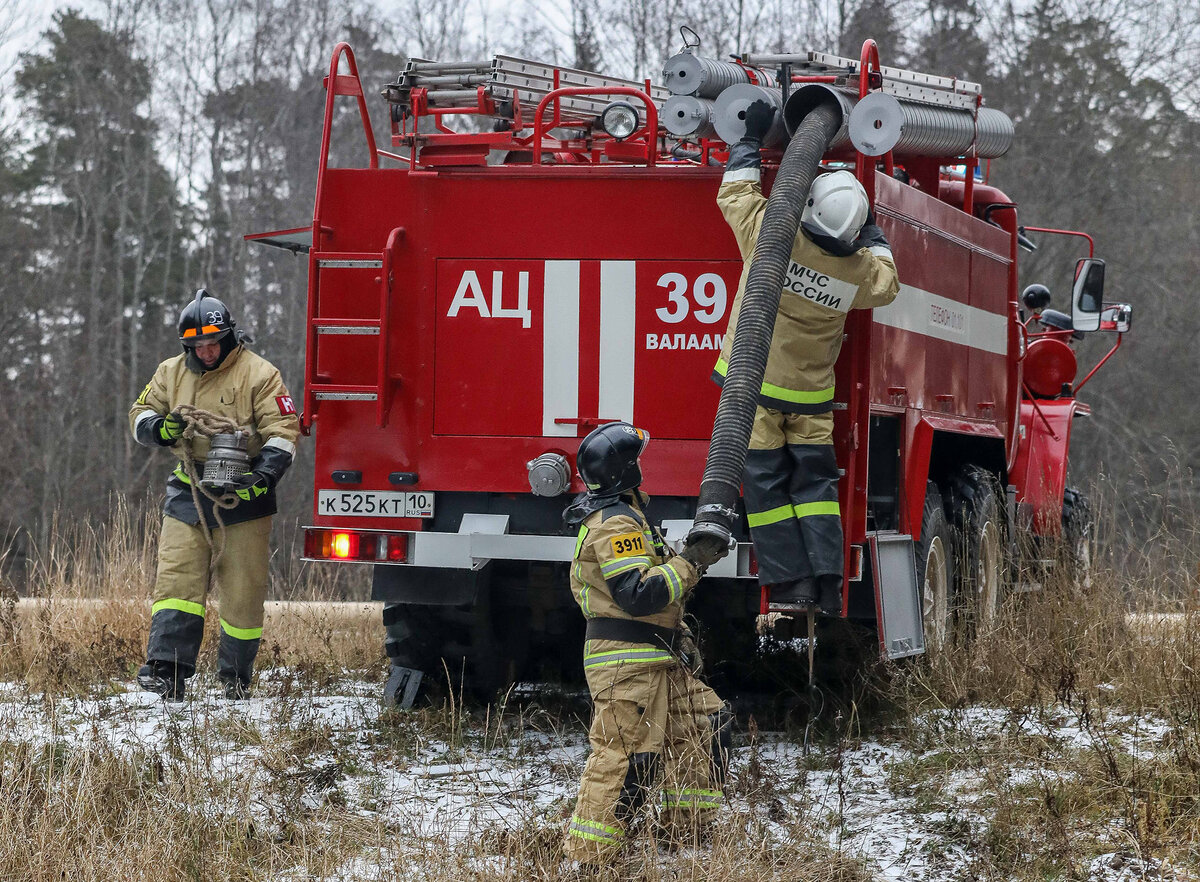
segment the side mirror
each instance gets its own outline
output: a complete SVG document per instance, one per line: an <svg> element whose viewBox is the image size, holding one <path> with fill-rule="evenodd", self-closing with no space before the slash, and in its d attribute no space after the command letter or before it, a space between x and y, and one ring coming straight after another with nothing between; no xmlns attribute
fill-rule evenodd
<svg viewBox="0 0 1200 882"><path fill-rule="evenodd" d="M1103 308L1104 260L1088 258L1079 260L1076 269L1072 298L1072 322L1076 331L1087 332L1099 330Z"/></svg>
<svg viewBox="0 0 1200 882"><path fill-rule="evenodd" d="M1102 322L1106 324L1111 322L1112 329L1120 333L1128 332L1131 328L1132 318L1132 307L1128 304L1116 304L1105 308L1102 314Z"/></svg>

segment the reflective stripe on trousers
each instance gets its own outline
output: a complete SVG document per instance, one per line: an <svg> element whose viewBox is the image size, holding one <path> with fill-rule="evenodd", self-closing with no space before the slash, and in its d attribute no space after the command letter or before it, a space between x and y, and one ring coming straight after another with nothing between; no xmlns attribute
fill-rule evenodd
<svg viewBox="0 0 1200 882"><path fill-rule="evenodd" d="M842 528L837 492L838 473L832 445L786 445L775 449L752 449L748 451L744 474L744 498L759 568L760 584L776 584L827 574L842 574L843 565Z"/></svg>
<svg viewBox="0 0 1200 882"><path fill-rule="evenodd" d="M673 790L664 788L662 792L662 804L664 808L680 808L701 809L708 808L712 809L719 808L723 801L723 792L718 790L694 789Z"/></svg>
<svg viewBox="0 0 1200 882"><path fill-rule="evenodd" d="M607 666L631 662L669 662L674 661L674 656L669 652L665 650L649 648L639 649L616 650L585 654L583 667L587 668Z"/></svg>
<svg viewBox="0 0 1200 882"><path fill-rule="evenodd" d="M624 839L625 833L621 828L608 826L598 822L589 821L573 815L568 830L568 835L587 840L609 845L617 845Z"/></svg>

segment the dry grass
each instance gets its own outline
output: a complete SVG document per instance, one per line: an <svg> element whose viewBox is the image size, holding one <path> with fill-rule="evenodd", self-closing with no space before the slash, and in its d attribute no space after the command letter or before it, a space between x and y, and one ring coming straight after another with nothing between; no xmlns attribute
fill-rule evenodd
<svg viewBox="0 0 1200 882"><path fill-rule="evenodd" d="M1130 614L1129 582L1101 568L1086 589L1061 578L1040 592L1013 596L987 638L953 646L936 658L897 669L885 690L903 724L903 739L920 758L896 771L900 788L921 793L931 811L943 811L974 858L973 874L980 879L1085 878L1093 855L1116 851L1200 871L1200 609L1178 585L1187 578L1175 572L1170 592L1154 596L1155 603L1173 610L1170 614ZM944 782L981 781L982 787L961 789Z"/></svg>
<svg viewBox="0 0 1200 882"><path fill-rule="evenodd" d="M491 708L464 708L458 702L408 715L381 713L376 700L384 665L378 606L279 603L269 607L259 698L248 706L221 703L202 674L195 699L170 712L125 690L144 650L157 518L144 523L120 508L103 528L62 528L55 550L35 560L36 597L18 602L10 588L0 606L0 880L239 880L546 880L564 878L560 838L586 750L581 719L538 695ZM1117 851L1170 879L1200 878L1200 619L1192 579L1155 550L1118 578L1104 561L1088 589L1065 583L1010 598L988 639L956 644L936 658L883 667L866 684L887 713L865 718L846 700L813 751L784 754L752 729L740 733L730 809L703 847L639 838L609 875L611 879L866 882L881 871L860 854L875 824L903 830L914 842L884 875L946 879L1087 880L1094 856ZM868 812L860 783L872 763L883 769L884 792ZM338 586L315 578L300 594L336 597Z"/></svg>

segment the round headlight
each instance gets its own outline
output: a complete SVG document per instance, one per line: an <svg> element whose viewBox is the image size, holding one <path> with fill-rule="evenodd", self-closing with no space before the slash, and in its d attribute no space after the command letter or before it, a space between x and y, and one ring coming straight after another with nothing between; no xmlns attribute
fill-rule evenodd
<svg viewBox="0 0 1200 882"><path fill-rule="evenodd" d="M639 126L639 118L637 110L627 102L619 101L608 105L601 114L601 125L609 135L618 140L622 140L633 134Z"/></svg>

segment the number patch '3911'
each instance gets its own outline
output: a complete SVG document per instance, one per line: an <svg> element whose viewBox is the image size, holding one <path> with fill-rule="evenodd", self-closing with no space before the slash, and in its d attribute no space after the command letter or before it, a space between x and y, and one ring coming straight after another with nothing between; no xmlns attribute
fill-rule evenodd
<svg viewBox="0 0 1200 882"><path fill-rule="evenodd" d="M619 558L640 555L644 553L644 538L642 534L632 532L613 537L610 541L613 556Z"/></svg>

